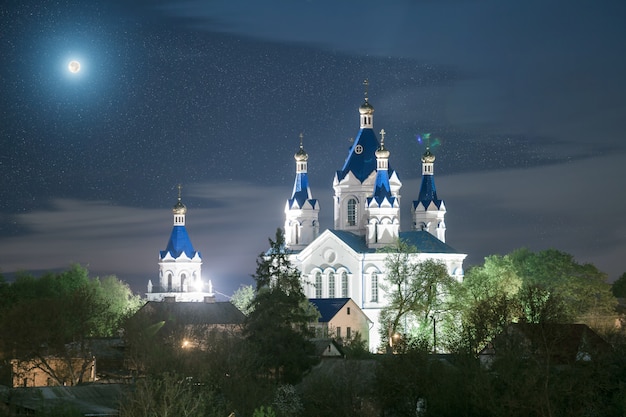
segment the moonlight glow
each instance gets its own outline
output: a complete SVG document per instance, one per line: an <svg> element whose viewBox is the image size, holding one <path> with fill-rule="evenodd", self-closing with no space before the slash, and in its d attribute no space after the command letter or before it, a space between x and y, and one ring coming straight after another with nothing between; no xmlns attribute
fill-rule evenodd
<svg viewBox="0 0 626 417"><path fill-rule="evenodd" d="M79 72L81 67L80 62L76 61L77 60L73 60L69 62L68 67L69 71L73 73L77 73Z"/></svg>

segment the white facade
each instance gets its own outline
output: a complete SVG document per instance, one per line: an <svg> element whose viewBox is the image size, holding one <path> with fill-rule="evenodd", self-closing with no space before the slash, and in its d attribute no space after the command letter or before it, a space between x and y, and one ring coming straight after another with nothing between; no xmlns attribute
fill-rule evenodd
<svg viewBox="0 0 626 417"><path fill-rule="evenodd" d="M334 196L334 229L326 230L306 245L293 245L293 240L286 239L286 246L291 251L290 260L301 272L304 291L308 298L351 298L373 323L369 333L370 350L375 351L380 347L379 324L378 318L382 307L387 303L387 296L380 286L385 280L385 260L388 255L378 249L392 245L399 238L416 247L419 252L411 255L411 261L416 262L431 259L440 261L446 265L449 274L459 280L463 279L463 262L466 255L458 252L445 243L445 204L437 198L434 186L433 170L434 156L428 151L423 156L422 188L414 193L420 197L413 204L413 230L404 232L400 231L400 189L402 185L395 171L389 169L390 152L385 148L383 130L380 144L373 130L373 117L374 109L366 97L359 109L360 119L360 129L342 169L336 172L333 182ZM286 228L290 215L287 211Z"/></svg>

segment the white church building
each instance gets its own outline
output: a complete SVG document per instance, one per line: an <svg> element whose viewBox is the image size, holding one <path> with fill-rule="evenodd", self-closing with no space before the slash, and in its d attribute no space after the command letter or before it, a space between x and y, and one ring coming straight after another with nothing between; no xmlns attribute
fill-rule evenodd
<svg viewBox="0 0 626 417"><path fill-rule="evenodd" d="M185 226L187 209L180 199L182 186L178 185L178 200L172 209L173 215L173 227L165 250L159 252L159 279L155 286L149 279L146 297L148 301L165 301L190 302L205 301L214 297L211 283L209 282L205 292L205 285L201 278L201 272L202 258L200 253L194 249Z"/></svg>
<svg viewBox="0 0 626 417"><path fill-rule="evenodd" d="M460 253L446 243L445 204L437 195L434 178L435 156L427 149L422 158L422 180L420 189L412 191L416 198L411 206L412 230L400 231L400 191L402 184L397 173L389 167L390 152L384 144L385 132L380 130L380 142L374 130L374 107L369 103L366 91L364 103L359 108L360 128L342 168L336 172L333 182L334 194L334 227L319 233L319 202L312 196L307 172L308 154L304 151L301 138L300 148L295 155L296 175L292 194L285 205L285 240L292 264L301 271L304 291L308 298L351 298L373 323L368 335L370 350L374 351L380 346L379 325L379 312L386 303L386 295L380 285L385 279L385 259L388 255L378 249L393 245L400 238L418 249L411 257L414 262L431 259L444 263L450 275L460 281L463 277L463 264L466 254Z"/></svg>

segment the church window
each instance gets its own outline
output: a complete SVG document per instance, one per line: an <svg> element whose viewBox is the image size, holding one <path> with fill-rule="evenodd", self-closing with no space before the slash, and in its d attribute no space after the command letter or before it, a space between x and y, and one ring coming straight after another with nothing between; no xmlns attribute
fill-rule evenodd
<svg viewBox="0 0 626 417"><path fill-rule="evenodd" d="M348 200L347 207L347 217L348 225L351 226L355 226L356 224L357 212L357 204L356 199L352 198Z"/></svg>
<svg viewBox="0 0 626 417"><path fill-rule="evenodd" d="M329 274L328 283L328 297L331 298L335 298L335 276L334 272L331 271Z"/></svg>
<svg viewBox="0 0 626 417"><path fill-rule="evenodd" d="M371 273L371 301L374 302L378 302L378 276L376 272Z"/></svg>
<svg viewBox="0 0 626 417"><path fill-rule="evenodd" d="M322 277L320 272L317 272L315 278L315 297L318 298L322 298Z"/></svg>
<svg viewBox="0 0 626 417"><path fill-rule="evenodd" d="M181 274L181 290L186 292L187 290L187 283L188 285L186 278L186 274L182 273L184 274Z"/></svg>
<svg viewBox="0 0 626 417"><path fill-rule="evenodd" d="M348 297L348 279L346 271L342 272L341 281L341 296L344 298Z"/></svg>
<svg viewBox="0 0 626 417"><path fill-rule="evenodd" d="M168 275L167 288L167 292L171 292L172 290L172 275L170 272Z"/></svg>

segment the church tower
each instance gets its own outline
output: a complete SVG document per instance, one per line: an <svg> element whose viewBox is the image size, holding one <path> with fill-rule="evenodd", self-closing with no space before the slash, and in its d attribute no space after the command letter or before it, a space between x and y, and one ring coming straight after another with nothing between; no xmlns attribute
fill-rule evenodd
<svg viewBox="0 0 626 417"><path fill-rule="evenodd" d="M333 183L334 193L334 229L339 230L349 231L362 236L366 235L368 222L367 207L367 198L371 196L376 179L377 161L376 154L379 144L373 129L373 121L374 107L369 103L367 89L370 83L366 80L364 84L366 88L364 103L359 107L360 121L360 129L351 147L342 169L336 172ZM390 190L392 195L399 198L398 194L401 184L394 171L388 171Z"/></svg>
<svg viewBox="0 0 626 417"><path fill-rule="evenodd" d="M444 219L446 210L443 200L438 199L434 179L434 168L435 154L433 156L428 147L422 158L422 180L418 200L413 201L413 229L416 230L426 231L445 243L445 236L446 228Z"/></svg>
<svg viewBox="0 0 626 417"><path fill-rule="evenodd" d="M375 153L377 161L376 178L373 195L366 199L366 210L368 217L366 240L368 247L373 248L378 248L391 245L398 239L400 222L399 217L399 200L392 194L391 189L388 168L388 160L390 152L385 148L384 143L385 130L380 130L381 138L380 146Z"/></svg>
<svg viewBox="0 0 626 417"><path fill-rule="evenodd" d="M159 280L157 285L153 285L149 279L147 297L148 301L163 301L167 300L182 301L204 301L205 297L214 297L210 287L208 293L203 291L203 285L201 277L201 254L194 249L185 226L187 209L181 200L181 194L182 186L178 185L178 200L172 209L173 215L173 228L165 250L160 252L159 261Z"/></svg>
<svg viewBox="0 0 626 417"><path fill-rule="evenodd" d="M302 249L312 242L319 235L319 225L318 221L319 211L319 204L317 200L312 198L307 171L307 167L308 155L303 148L303 135L301 132L300 137L300 147L298 151L294 156L296 163L296 175L292 194L290 199L287 200L285 207L285 242L286 246L292 249Z"/></svg>

